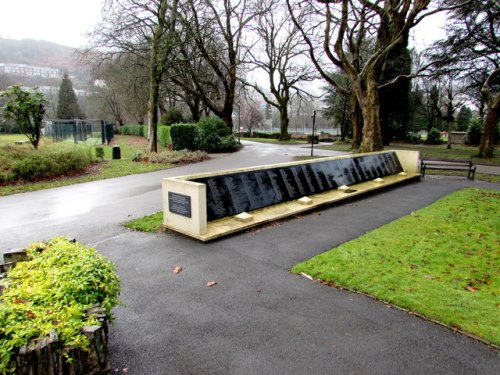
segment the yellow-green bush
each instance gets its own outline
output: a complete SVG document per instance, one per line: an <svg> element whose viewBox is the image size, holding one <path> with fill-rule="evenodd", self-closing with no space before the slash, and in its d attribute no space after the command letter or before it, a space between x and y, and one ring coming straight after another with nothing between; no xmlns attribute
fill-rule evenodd
<svg viewBox="0 0 500 375"><path fill-rule="evenodd" d="M46 243L35 243L27 249L30 260L18 263L1 282L5 288L0 299L0 373L8 373L14 371L12 362L15 349L25 345L32 339L46 336L53 330L57 333L61 342L67 347L72 346L76 348L87 349L89 341L81 332L84 325L99 325L98 321L91 316L86 318L86 309L97 303L106 309L109 318L111 318L111 309L119 302L120 282L113 264L94 249L78 243L74 243L65 238L55 238Z"/></svg>

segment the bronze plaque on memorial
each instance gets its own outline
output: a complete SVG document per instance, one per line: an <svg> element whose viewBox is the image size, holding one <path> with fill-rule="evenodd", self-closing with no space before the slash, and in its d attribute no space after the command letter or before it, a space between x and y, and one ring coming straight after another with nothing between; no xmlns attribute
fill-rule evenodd
<svg viewBox="0 0 500 375"><path fill-rule="evenodd" d="M187 195L184 195L172 192L168 192L168 203L169 211L186 217L191 218L191 197Z"/></svg>

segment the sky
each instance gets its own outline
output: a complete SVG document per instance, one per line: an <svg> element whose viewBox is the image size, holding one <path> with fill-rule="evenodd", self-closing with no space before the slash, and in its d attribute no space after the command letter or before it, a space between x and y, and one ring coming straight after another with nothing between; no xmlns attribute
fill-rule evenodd
<svg viewBox="0 0 500 375"><path fill-rule="evenodd" d="M88 40L84 35L92 30L101 18L101 12L103 0L0 0L0 36L4 38L45 40L68 46L77 48L87 44ZM413 33L414 37L413 45L420 49L434 40L446 36L438 27L444 23L444 15L438 15L422 22Z"/></svg>
<svg viewBox="0 0 500 375"><path fill-rule="evenodd" d="M91 32L101 18L101 12L103 0L0 0L0 37L14 39L26 39L45 40L68 46L77 48L87 44L86 33Z"/></svg>

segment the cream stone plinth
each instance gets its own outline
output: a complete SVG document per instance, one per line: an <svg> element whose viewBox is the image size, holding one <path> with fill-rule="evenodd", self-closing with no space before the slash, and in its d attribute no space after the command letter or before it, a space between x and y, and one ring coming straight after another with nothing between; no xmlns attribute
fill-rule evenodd
<svg viewBox="0 0 500 375"><path fill-rule="evenodd" d="M218 220L207 222L207 211L206 188L204 184L191 181L195 179L249 171L263 170L280 167L314 163L326 160L349 158L361 155L356 154L294 162L244 168L168 178L164 178L162 182L163 190L163 205L164 217L163 228L171 229L202 241L208 241L256 226L277 220L326 205L338 202L379 189L411 180L421 178L418 172L419 160L419 152L413 151L387 150L396 152L404 172L384 177L381 182L370 181L350 186L345 189L340 188L292 201L278 204L246 213L224 218ZM189 218L169 211L168 202L168 191L189 196L191 201L191 217Z"/></svg>

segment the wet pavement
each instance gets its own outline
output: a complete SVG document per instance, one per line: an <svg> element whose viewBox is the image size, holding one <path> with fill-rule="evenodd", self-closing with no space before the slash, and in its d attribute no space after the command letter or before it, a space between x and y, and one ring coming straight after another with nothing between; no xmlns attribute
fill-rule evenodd
<svg viewBox="0 0 500 375"><path fill-rule="evenodd" d="M499 353L481 343L363 296L331 288L292 274L288 270L295 264L405 215L463 187L475 186L498 188L498 186L464 178L436 178L429 176L425 180L378 192L350 202L204 244L174 233L149 234L129 231L121 226L123 222L161 210L160 182L162 177L288 161L298 154L307 155L309 150L299 146L283 146L248 143L239 153L218 156L209 161L168 170L29 193L0 198L0 249L22 246L34 241L64 234L95 247L115 262L122 280L122 306L115 309L116 320L110 329L111 364L116 373L143 374L330 374L495 374L500 368ZM177 275L171 272L176 265L182 265L183 271ZM205 284L214 279L218 284L210 288Z"/></svg>

